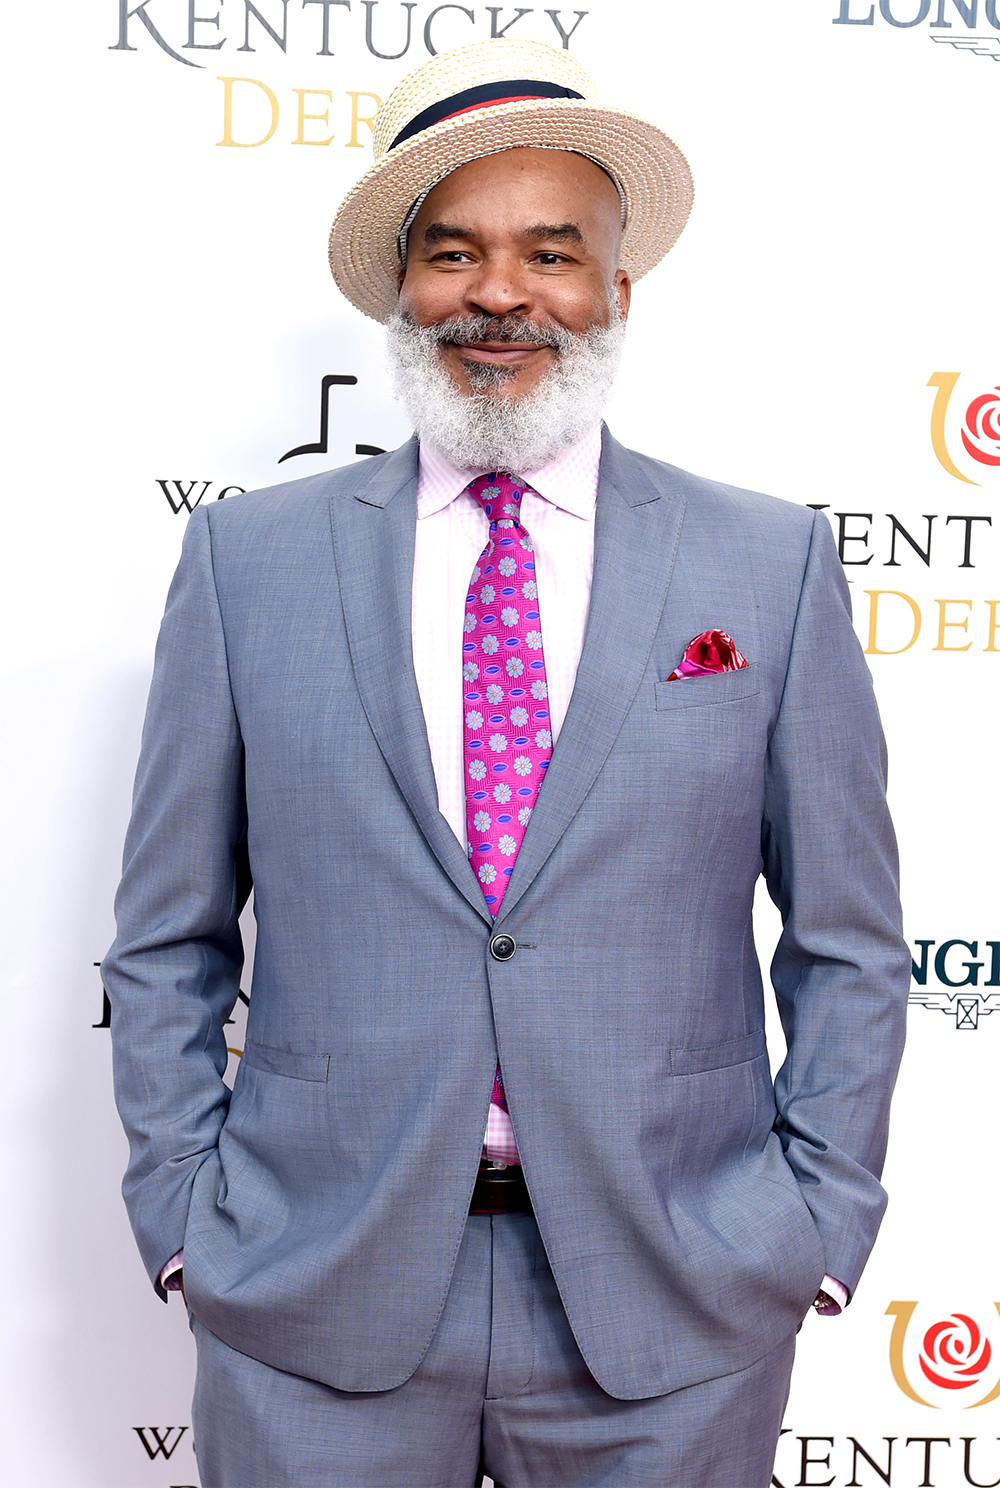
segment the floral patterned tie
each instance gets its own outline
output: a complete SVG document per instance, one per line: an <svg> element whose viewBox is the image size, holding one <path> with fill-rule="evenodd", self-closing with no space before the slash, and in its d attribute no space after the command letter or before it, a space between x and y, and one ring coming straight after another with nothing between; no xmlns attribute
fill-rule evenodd
<svg viewBox="0 0 1000 1488"><path fill-rule="evenodd" d="M468 852L492 915L498 912L553 750L533 544L519 517L525 484L505 474L489 473L471 482L467 489L481 505L490 521L488 542L473 571L466 606L463 649L464 751ZM507 1110L499 1067L494 1082L492 1102Z"/></svg>

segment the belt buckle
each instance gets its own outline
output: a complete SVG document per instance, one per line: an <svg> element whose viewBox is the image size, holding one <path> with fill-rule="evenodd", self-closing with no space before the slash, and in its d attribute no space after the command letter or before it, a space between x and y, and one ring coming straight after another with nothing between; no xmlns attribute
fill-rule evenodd
<svg viewBox="0 0 1000 1488"><path fill-rule="evenodd" d="M470 1206L470 1214L531 1213L531 1207L520 1165L491 1165L485 1159L479 1170ZM513 1206L510 1201L517 1194L523 1194L523 1202Z"/></svg>

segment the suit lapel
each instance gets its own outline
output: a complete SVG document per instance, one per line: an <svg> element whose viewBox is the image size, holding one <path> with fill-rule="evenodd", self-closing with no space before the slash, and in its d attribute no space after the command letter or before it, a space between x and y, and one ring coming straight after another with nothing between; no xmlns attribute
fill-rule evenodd
<svg viewBox="0 0 1000 1488"><path fill-rule="evenodd" d="M573 693L531 821L519 851L497 924L514 908L546 862L590 790L619 733L639 687L665 603L685 507L684 495L665 472L662 482L652 480L647 464L618 444L605 430L596 510L594 571L588 623Z"/></svg>
<svg viewBox="0 0 1000 1488"><path fill-rule="evenodd" d="M489 925L493 923L480 886L462 848L438 808L437 791L422 708L412 660L411 609L416 516L417 442L413 439L376 465L352 496L333 496L331 506L335 554L354 673L365 711L382 754L426 840L456 887Z"/></svg>

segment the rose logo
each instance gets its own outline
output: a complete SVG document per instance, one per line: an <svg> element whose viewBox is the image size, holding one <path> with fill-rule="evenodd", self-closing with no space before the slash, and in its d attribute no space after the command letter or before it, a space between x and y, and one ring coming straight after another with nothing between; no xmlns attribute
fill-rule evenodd
<svg viewBox="0 0 1000 1488"><path fill-rule="evenodd" d="M973 458L982 464L1000 467L1000 386L990 392L980 395L969 404L965 417L965 425L961 432L964 447Z"/></svg>
<svg viewBox="0 0 1000 1488"><path fill-rule="evenodd" d="M1000 1378L995 1365L986 1375L993 1353L991 1343L971 1316L956 1313L927 1327L917 1356L924 1378L936 1387L948 1391L961 1391L978 1384L971 1400L967 1395L960 1409L977 1409L1000 1398ZM942 1404L923 1398L909 1375L906 1362L906 1340L911 1321L920 1304L915 1300L893 1300L886 1309L886 1315L894 1318L888 1349L891 1372L896 1385L911 1400L924 1407L942 1409ZM1000 1301L994 1301L994 1308L1000 1315ZM975 1399L983 1388L987 1392Z"/></svg>
<svg viewBox="0 0 1000 1488"><path fill-rule="evenodd" d="M965 1389L976 1383L989 1364L992 1356L991 1345L988 1338L984 1338L976 1322L969 1315L955 1314L949 1318L933 1324L925 1333L919 1360L921 1370L927 1379L936 1386L951 1390Z"/></svg>

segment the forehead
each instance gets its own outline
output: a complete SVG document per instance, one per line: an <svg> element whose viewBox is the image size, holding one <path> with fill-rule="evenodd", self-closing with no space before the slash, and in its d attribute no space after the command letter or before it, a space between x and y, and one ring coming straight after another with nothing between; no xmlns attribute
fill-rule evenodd
<svg viewBox="0 0 1000 1488"><path fill-rule="evenodd" d="M514 231L528 222L572 220L584 229L620 223L620 201L616 187L604 170L587 157L570 151L533 148L515 148L472 161L455 169L429 192L413 225L418 232L435 220L461 221L467 226L502 224Z"/></svg>

